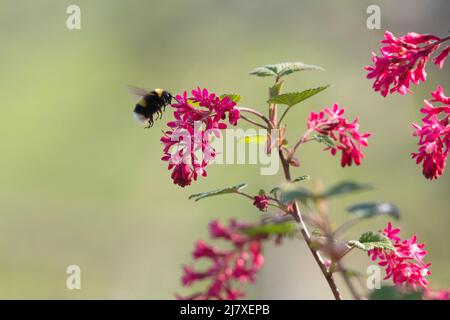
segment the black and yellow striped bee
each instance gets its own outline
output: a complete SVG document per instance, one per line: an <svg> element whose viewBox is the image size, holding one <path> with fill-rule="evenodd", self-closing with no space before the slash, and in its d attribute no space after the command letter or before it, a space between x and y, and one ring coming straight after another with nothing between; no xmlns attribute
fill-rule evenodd
<svg viewBox="0 0 450 320"><path fill-rule="evenodd" d="M133 93L139 97L139 99L134 108L133 113L134 116L137 121L149 125L145 128L150 128L153 124L155 120L162 118L163 111L165 111L165 107L171 103L173 97L168 91L158 88L151 91L147 91L143 89L135 87L129 86L129 90ZM156 119L153 118L156 114Z"/></svg>

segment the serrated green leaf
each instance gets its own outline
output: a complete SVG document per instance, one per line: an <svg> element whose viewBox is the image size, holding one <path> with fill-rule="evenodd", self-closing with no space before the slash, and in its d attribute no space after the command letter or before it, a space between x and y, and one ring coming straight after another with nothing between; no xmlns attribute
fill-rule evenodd
<svg viewBox="0 0 450 320"><path fill-rule="evenodd" d="M330 148L334 148L335 146L335 144L333 140L328 136L327 135L315 134L313 137L316 141L325 145Z"/></svg>
<svg viewBox="0 0 450 320"><path fill-rule="evenodd" d="M259 67L258 67L254 69L250 72L251 75L255 75L260 77L273 76L277 76L276 67L273 66L275 65L265 65L267 66Z"/></svg>
<svg viewBox="0 0 450 320"><path fill-rule="evenodd" d="M244 183L238 185L224 188L200 193L193 194L189 196L189 199L193 199L196 201L198 201L205 198L213 196L225 194L234 193L246 187L248 185Z"/></svg>
<svg viewBox="0 0 450 320"><path fill-rule="evenodd" d="M265 224L258 226L246 228L242 231L246 234L250 236L263 235L270 235L274 234L283 235L289 236L295 234L297 230L297 226L295 222L289 221L288 222L268 224Z"/></svg>
<svg viewBox="0 0 450 320"><path fill-rule="evenodd" d="M287 105L289 107L291 107L311 97L328 88L330 86L328 85L324 86L323 86L311 89L305 90L301 92L295 92L287 93L270 97L269 101L267 102L272 103Z"/></svg>
<svg viewBox="0 0 450 320"><path fill-rule="evenodd" d="M267 135L247 135L249 136L245 136L238 140L241 141L242 141L247 144L265 144L267 141Z"/></svg>
<svg viewBox="0 0 450 320"><path fill-rule="evenodd" d="M285 82L280 80L273 86L269 88L269 98L271 98L279 95L283 86L284 83Z"/></svg>
<svg viewBox="0 0 450 320"><path fill-rule="evenodd" d="M383 286L379 289L372 290L369 296L369 300L422 300L423 292L420 290L408 292L404 292L400 291L397 287L393 286Z"/></svg>
<svg viewBox="0 0 450 320"><path fill-rule="evenodd" d="M321 198L325 198L351 193L367 190L372 189L372 186L365 184L360 184L355 182L349 181L344 181L334 186L333 186L327 190L327 191L320 195Z"/></svg>
<svg viewBox="0 0 450 320"><path fill-rule="evenodd" d="M281 76L287 75L295 72L302 71L313 70L326 71L322 67L315 65L311 65L305 64L302 62L289 62L287 63L282 63L277 65L278 75Z"/></svg>
<svg viewBox="0 0 450 320"><path fill-rule="evenodd" d="M400 213L398 209L394 204L388 203L359 203L361 204L356 204L352 206L347 209L350 214L363 218L371 218L375 216L382 215L388 215L398 220L400 217Z"/></svg>
<svg viewBox="0 0 450 320"><path fill-rule="evenodd" d="M308 65L301 62L288 62L284 63L274 64L270 64L260 67L256 68L249 74L263 77L270 76L281 77L298 71L313 70L319 70L323 71L325 70L321 67L313 65Z"/></svg>
<svg viewBox="0 0 450 320"><path fill-rule="evenodd" d="M294 182L298 182L306 180L309 180L310 178L310 176L308 175L305 175L301 176L291 181Z"/></svg>
<svg viewBox="0 0 450 320"><path fill-rule="evenodd" d="M378 249L392 250L395 251L395 249L391 241L385 236L379 233L374 232L370 231L361 235L358 240L352 240L347 242L349 246L358 248L364 251L372 250L377 248Z"/></svg>
<svg viewBox="0 0 450 320"><path fill-rule="evenodd" d="M223 94L219 97L222 99L225 97L227 97L232 101L236 103L240 102L241 96L237 94Z"/></svg>

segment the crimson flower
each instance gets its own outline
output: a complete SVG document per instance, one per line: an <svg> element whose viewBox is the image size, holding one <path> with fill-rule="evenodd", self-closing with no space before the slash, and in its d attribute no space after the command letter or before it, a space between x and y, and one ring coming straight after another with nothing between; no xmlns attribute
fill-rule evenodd
<svg viewBox="0 0 450 320"><path fill-rule="evenodd" d="M334 146L329 146L324 150L330 150L332 155L335 155L340 150L342 154L341 161L341 167L350 166L353 162L357 165L360 165L361 159L365 157L361 149L368 146L367 140L371 133L360 134L359 131L358 117L353 122L349 122L342 116L345 110L344 108L339 109L338 103L334 104L332 109L326 108L319 112L320 113L311 112L308 118L307 126L310 132L315 132L328 137L334 141Z"/></svg>
<svg viewBox="0 0 450 320"><path fill-rule="evenodd" d="M427 75L425 69L426 64L432 54L439 48L441 43L450 39L450 37L442 38L433 35L425 34L419 34L411 32L401 37L397 37L387 30L384 35L384 39L380 43L387 44L380 49L381 54L379 57L373 52L373 64L364 68L368 71L367 79L375 79L373 86L374 90L381 93L382 97L390 93L397 92L403 95L411 91L409 89L411 82L417 85L421 81L425 81ZM450 48L448 45L441 53L434 58L433 62L442 68L445 60L448 56L450 52Z"/></svg>
<svg viewBox="0 0 450 320"><path fill-rule="evenodd" d="M248 225L241 224L235 220L230 220L229 226L225 226L217 221L210 222L210 236L214 239L222 239L229 243L229 249L220 249L201 240L196 243L192 256L196 260L205 259L210 261L210 265L205 271L199 271L190 266L183 266L184 273L182 277L182 284L186 286L201 280L210 280L208 288L203 292L197 293L188 297L184 297L178 296L179 299L217 299L235 300L244 296L244 292L235 287L233 283L244 283L248 281L253 283L256 274L264 263L264 259L261 253L261 237L252 237L245 235L240 231Z"/></svg>
<svg viewBox="0 0 450 320"><path fill-rule="evenodd" d="M432 264L423 262L423 260L427 253L424 249L424 244L418 244L417 239L415 235L409 239L402 241L398 236L400 229L392 227L391 223L388 223L388 227L383 230L383 234L392 241L395 250L375 249L369 251L368 253L372 260L374 261L378 260L378 264L386 268L386 274L385 279L391 278L395 285L406 284L415 287L427 288L428 281L425 277L431 273L428 268Z"/></svg>
<svg viewBox="0 0 450 320"><path fill-rule="evenodd" d="M258 195L254 196L254 200L253 205L259 209L259 210L264 212L267 211L269 204L269 199L267 195L263 194L262 195Z"/></svg>
<svg viewBox="0 0 450 320"><path fill-rule="evenodd" d="M424 100L425 107L420 110L424 115L422 127L417 124L412 124L415 129L413 135L419 137L419 149L417 153L412 153L412 158L415 158L417 164L423 163L423 175L429 179L436 179L440 177L445 169L446 161L449 152L450 142L450 128L449 124L450 108L450 98L446 97L440 85L436 91L432 92L432 102L442 103L444 105L437 106L433 106L431 102Z"/></svg>
<svg viewBox="0 0 450 320"><path fill-rule="evenodd" d="M181 95L175 97L176 102L170 106L175 109L173 113L175 119L167 124L170 129L166 131L160 140L164 146L164 155L161 159L169 162L168 169L173 171L171 177L174 183L182 187L190 185L199 175L206 176L205 168L211 161L215 159L216 152L211 143L213 137L220 137L221 133L220 131L227 128L225 121L228 114L228 122L235 126L240 116L239 111L235 107L237 104L228 97L220 97L213 93L209 93L207 89L202 89L198 88L191 91L192 95L189 98L186 91Z"/></svg>

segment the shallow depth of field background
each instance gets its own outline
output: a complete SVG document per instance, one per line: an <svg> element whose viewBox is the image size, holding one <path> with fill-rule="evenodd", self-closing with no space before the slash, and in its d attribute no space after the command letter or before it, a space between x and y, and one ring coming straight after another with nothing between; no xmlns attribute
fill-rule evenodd
<svg viewBox="0 0 450 320"><path fill-rule="evenodd" d="M346 218L345 207L359 201L393 201L400 207L403 217L398 223L405 238L415 233L426 245L432 265L431 283L435 287L450 287L450 258L448 231L450 221L448 189L450 182L449 168L440 180L431 182L424 179L410 155L416 148L410 123L419 120L421 103L439 83L450 92L449 62L441 72L431 63L427 68L429 80L406 97L395 95L383 98L372 90L362 66L369 64L371 51L377 50L385 28L399 35L410 31L446 35L449 30L450 3L445 0L421 1L206 1L10 1L0 0L0 148L0 298L103 298L172 299L175 293L190 293L180 286L181 264L191 262L190 252L196 239L207 237L207 223L213 219L225 220L234 216L246 221L255 221L261 216L245 198L226 196L208 199L195 203L186 198L193 193L245 182L249 184L247 191L255 194L261 187L269 189L282 181L281 169L277 176L259 176L259 166L227 165L208 167L208 177L183 190L172 184L166 164L161 161L160 131L172 114L168 113L150 130L145 130L133 121L131 114L135 99L124 87L128 84L151 88L164 87L176 93L201 85L219 93L234 92L242 95L244 104L264 111L267 89L273 79L252 77L247 73L256 66L287 61L299 61L323 66L327 71L298 73L287 77L286 90L299 90L331 83L331 88L295 108L288 119L290 141L304 131L307 113L336 102L346 107L348 118L359 116L362 130L372 131L373 135L362 166L341 169L338 158L321 151L321 146L312 144L303 148L302 167L293 171L296 176L308 174L328 185L347 179L374 184L374 190L330 202L332 218L336 225ZM250 298L332 299L326 283L302 241L296 240L279 247L267 246L265 251L266 263L255 284L248 290ZM369 4L380 4L382 11L382 30L371 31L366 28L366 9ZM65 26L67 6L74 3L81 7L82 31L68 31ZM73 263L82 268L82 290L67 290L65 268ZM379 218L352 230L350 239L369 229L377 230L386 225L387 218ZM355 251L345 263L364 272L369 262L365 255Z"/></svg>

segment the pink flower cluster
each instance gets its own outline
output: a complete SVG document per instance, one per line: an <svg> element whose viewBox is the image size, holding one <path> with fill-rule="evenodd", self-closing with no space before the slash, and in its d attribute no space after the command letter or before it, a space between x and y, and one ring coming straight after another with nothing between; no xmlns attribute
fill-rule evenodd
<svg viewBox="0 0 450 320"><path fill-rule="evenodd" d="M427 253L427 252L423 250L425 244L418 244L415 235L409 239L402 241L398 236L400 229L392 227L390 222L387 227L383 230L383 234L392 241L395 251L391 250L377 249L370 250L368 253L373 261L378 260L378 264L381 266L386 267L386 279L392 278L393 282L398 285L405 284L417 287L427 288L428 282L425 277L430 274L429 267L430 263L426 264L423 260Z"/></svg>
<svg viewBox="0 0 450 320"><path fill-rule="evenodd" d="M424 291L423 298L427 300L450 300L450 289L442 289L435 291L427 289L427 290Z"/></svg>
<svg viewBox="0 0 450 320"><path fill-rule="evenodd" d="M419 137L419 149L417 153L413 153L412 157L416 159L417 164L423 163L423 173L426 178L431 179L436 179L441 176L445 168L447 158L450 146L450 128L449 124L450 110L450 98L445 96L441 86L439 86L436 91L431 93L433 99L430 101L444 104L436 107L426 100L424 101L425 107L420 111L426 115L422 120L423 122L422 126L413 123L415 130L413 134Z"/></svg>
<svg viewBox="0 0 450 320"><path fill-rule="evenodd" d="M248 281L253 283L255 275L262 266L264 261L263 255L261 253L261 237L252 237L245 235L240 231L247 226L238 222L232 219L227 227L217 221L212 221L209 226L211 238L226 240L230 245L230 249L222 249L209 245L203 241L197 241L193 254L193 259L208 259L212 264L204 271L198 271L190 266L184 266L184 274L182 278L182 285L189 286L193 283L202 280L210 280L210 284L205 292L198 293L188 297L177 297L181 299L221 299L234 300L244 296L244 292L232 285L233 282L244 283Z"/></svg>
<svg viewBox="0 0 450 320"><path fill-rule="evenodd" d="M175 119L166 124L171 128L163 133L161 141L164 145L162 160L169 162L168 170L172 170L172 178L174 183L182 187L184 187L191 184L192 180L197 180L198 175L206 176L205 167L216 157L216 152L210 143L213 136L220 137L220 131L227 128L225 121L228 115L228 122L235 126L240 116L239 110L235 108L236 103L226 96L222 98L213 93L209 93L207 89L202 89L198 88L192 91L192 96L188 97L186 90L182 95L176 95L176 102L171 105L175 110L173 114Z"/></svg>
<svg viewBox="0 0 450 320"><path fill-rule="evenodd" d="M340 109L339 108L338 104L334 104L332 109L326 108L319 112L320 113L311 112L308 118L307 126L310 132L315 132L327 136L333 140L335 144L334 147L329 146L325 149L331 151L332 155L336 154L338 150L342 152L341 165L342 167L349 166L354 162L356 165L360 165L361 159L365 157L361 149L368 146L367 140L371 133L360 134L359 131L358 117L353 122L349 122L342 116L345 110L344 108Z"/></svg>
<svg viewBox="0 0 450 320"><path fill-rule="evenodd" d="M373 65L365 67L368 72L367 79L375 79L373 86L375 91L380 92L383 97L390 93L397 92L403 95L411 91L409 89L411 82L417 85L421 81L425 81L427 75L425 69L426 64L430 57L439 47L441 43L450 39L450 37L442 38L433 35L423 34L424 35L411 32L402 37L395 37L391 32L386 31L382 43L386 45L380 49L381 54L379 57L373 52ZM442 68L445 60L448 56L450 52L450 46L447 46L441 53L434 58L433 62Z"/></svg>
<svg viewBox="0 0 450 320"><path fill-rule="evenodd" d="M263 194L262 195L258 195L254 196L254 200L253 205L263 212L267 211L269 204L269 198L267 195Z"/></svg>

